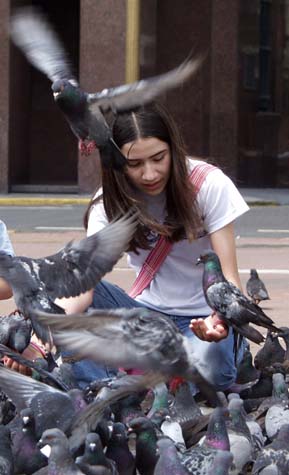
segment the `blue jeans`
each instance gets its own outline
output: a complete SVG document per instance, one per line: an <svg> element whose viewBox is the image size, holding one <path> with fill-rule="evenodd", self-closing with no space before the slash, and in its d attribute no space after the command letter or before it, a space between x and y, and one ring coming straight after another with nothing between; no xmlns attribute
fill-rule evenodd
<svg viewBox="0 0 289 475"><path fill-rule="evenodd" d="M192 350L196 357L197 361L197 365L203 376L219 390L224 390L230 387L235 381L237 372L236 370L233 347L233 336L231 328L227 338L217 343L211 343L200 340L190 329L189 326L192 316L184 316L168 315L174 322L180 330L189 340L192 346ZM142 307L145 306L129 297L122 289L115 285L103 280L95 287L93 299L92 308L99 309L129 308ZM97 379L107 378L116 374L117 370L96 364L90 360L85 359L73 364L74 374L81 389L91 382ZM238 361L241 361L243 354L243 346L238 352Z"/></svg>

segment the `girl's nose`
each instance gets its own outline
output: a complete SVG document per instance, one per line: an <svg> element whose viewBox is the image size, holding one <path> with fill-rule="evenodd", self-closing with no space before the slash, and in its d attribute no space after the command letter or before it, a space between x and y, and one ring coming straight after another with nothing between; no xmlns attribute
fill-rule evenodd
<svg viewBox="0 0 289 475"><path fill-rule="evenodd" d="M143 168L143 172L142 176L143 180L148 181L153 181L155 178L157 174L155 169L154 164L150 163L145 163Z"/></svg>

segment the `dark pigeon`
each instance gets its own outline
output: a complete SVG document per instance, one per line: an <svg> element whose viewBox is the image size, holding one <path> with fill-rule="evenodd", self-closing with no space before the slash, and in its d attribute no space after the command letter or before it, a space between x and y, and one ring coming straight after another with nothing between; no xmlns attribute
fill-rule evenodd
<svg viewBox="0 0 289 475"><path fill-rule="evenodd" d="M62 318L58 315L42 314L37 316L44 325L49 325L52 331L55 344L74 353L79 357L92 359L97 362L102 362L114 367L135 368L152 371L162 374L165 379L175 376L180 376L194 383L212 404L218 404L219 400L215 389L201 374L196 365L196 359L188 340L179 330L170 318L160 313L141 308L132 309L96 310L87 315L72 315ZM110 351L113 344L114 352Z"/></svg>
<svg viewBox="0 0 289 475"><path fill-rule="evenodd" d="M35 422L32 410L28 408L20 411L19 417L15 418L13 422L9 426L11 432L12 444L12 450L14 462L14 468L15 474L21 474L25 473L27 475L33 474L35 471L48 464L47 457L43 455L37 445L38 441L35 431Z"/></svg>
<svg viewBox="0 0 289 475"><path fill-rule="evenodd" d="M0 425L0 475L14 475L14 466L12 450L11 444L11 440L10 429L6 426Z"/></svg>
<svg viewBox="0 0 289 475"><path fill-rule="evenodd" d="M236 383L239 384L244 384L255 381L259 378L260 374L260 373L253 364L253 356L250 350L249 349L245 349L242 361L238 364L237 368L237 372Z"/></svg>
<svg viewBox="0 0 289 475"><path fill-rule="evenodd" d="M76 458L75 462L80 469L85 473L90 473L95 466L104 466L110 471L111 475L117 475L116 465L114 461L110 460L104 452L101 440L97 433L88 433L86 437L85 444L85 451L83 455Z"/></svg>
<svg viewBox="0 0 289 475"><path fill-rule="evenodd" d="M127 431L125 425L119 422L113 424L113 429L110 440L109 440L106 451L106 456L115 462L119 475L134 475L136 470L135 459L129 448L128 443L128 438Z"/></svg>
<svg viewBox="0 0 289 475"><path fill-rule="evenodd" d="M157 450L157 437L154 425L148 418L144 417L138 417L130 422L128 432L136 434L136 467L140 475L153 475L156 464L158 459Z"/></svg>
<svg viewBox="0 0 289 475"><path fill-rule="evenodd" d="M42 368L37 362L34 362L25 358L19 354L11 350L4 345L0 344L0 355L5 355L10 358L22 365L23 365L31 369L35 372L41 377L42 381L48 384L64 391L68 391L70 389L61 379L56 377L53 373L48 372L47 370ZM46 359L41 359L44 360L44 364Z"/></svg>
<svg viewBox="0 0 289 475"><path fill-rule="evenodd" d="M258 273L256 269L251 269L250 272L250 277L246 284L246 290L248 295L252 300L254 303L258 305L260 301L270 299L269 295L264 283L259 277Z"/></svg>
<svg viewBox="0 0 289 475"><path fill-rule="evenodd" d="M230 326L239 334L258 344L264 341L264 337L260 332L250 325L250 323L266 328L274 332L279 332L279 330L274 324L273 320L267 316L259 306L253 303L233 284L226 279L222 271L220 261L216 253L210 251L201 255L197 263L204 263L203 282L203 288L205 297L208 304L218 315L224 322Z"/></svg>
<svg viewBox="0 0 289 475"><path fill-rule="evenodd" d="M152 102L156 97L165 92L180 85L197 71L201 60L187 61L177 68L162 75L114 88L106 89L96 93L90 94L81 89L73 73L62 44L43 14L33 8L23 8L16 11L12 18L10 31L12 40L23 52L31 63L48 77L52 83L53 94L56 102L62 111L72 130L81 143L81 150L88 154L92 144L86 147L85 140L92 141L99 148L102 164L107 167L111 167L121 170L127 161L113 139L111 131L104 114L109 113L114 114L133 110L148 102Z"/></svg>
<svg viewBox="0 0 289 475"><path fill-rule="evenodd" d="M280 346L279 340L277 335L268 330L266 338L263 346L258 351L255 356L254 361L254 365L257 370L263 370L269 367L275 363L283 363L285 355L285 351L281 345Z"/></svg>
<svg viewBox="0 0 289 475"><path fill-rule="evenodd" d="M111 270L126 249L132 237L136 227L136 215L129 214L109 224L105 228L91 236L76 242L70 242L56 254L42 258L34 259L28 257L10 256L0 250L0 276L4 278L12 288L15 301L18 308L26 318L31 318L33 329L38 337L44 342L52 343L49 329L40 325L36 315L38 310L55 313L65 313L63 309L54 303L55 298L76 296L93 288L102 277Z"/></svg>

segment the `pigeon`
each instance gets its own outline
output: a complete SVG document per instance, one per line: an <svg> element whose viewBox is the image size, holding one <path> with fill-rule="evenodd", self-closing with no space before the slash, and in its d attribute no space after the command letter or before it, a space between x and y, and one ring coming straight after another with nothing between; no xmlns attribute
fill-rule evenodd
<svg viewBox="0 0 289 475"><path fill-rule="evenodd" d="M113 88L107 88L97 93L88 93L81 89L76 79L64 48L57 35L43 14L34 8L23 8L15 11L11 19L10 32L11 37L15 44L22 50L29 62L47 76L52 83L52 88L54 99L64 115L73 132L80 142L80 150L87 154L97 146L100 152L101 163L106 167L111 167L120 171L126 163L126 159L113 139L112 133L104 114L114 114L128 112L136 109L142 105L152 101L158 96L173 88L179 86L189 78L198 70L201 63L201 58L186 61L178 67L164 74ZM86 140L91 142L86 146Z"/></svg>
<svg viewBox="0 0 289 475"><path fill-rule="evenodd" d="M182 431L182 427L181 427L180 423L175 420L172 419L170 415L167 415L161 425L161 432L166 436L173 440L175 444L181 444L184 448L186 447L185 442Z"/></svg>
<svg viewBox="0 0 289 475"><path fill-rule="evenodd" d="M266 434L271 441L276 435L283 424L289 424L289 404L288 389L285 380L284 375L280 373L277 373L272 376L273 385L272 398L272 402L266 414L265 419L265 426Z"/></svg>
<svg viewBox="0 0 289 475"><path fill-rule="evenodd" d="M166 384L162 382L157 385L153 388L153 394L154 396L152 404L147 414L147 417L152 418L155 412L157 412L163 409L168 409L169 405L168 398L168 389Z"/></svg>
<svg viewBox="0 0 289 475"><path fill-rule="evenodd" d="M80 469L85 473L95 465L100 465L105 467L109 469L112 474L117 474L115 462L111 460L104 454L102 445L100 437L97 433L88 433L86 437L85 444L85 451L83 455L76 458L75 462Z"/></svg>
<svg viewBox="0 0 289 475"><path fill-rule="evenodd" d="M44 431L38 443L38 447L42 448L49 444L51 450L48 462L48 474L73 475L83 475L84 473L76 464L69 450L69 446L67 438L63 431L57 428L52 428Z"/></svg>
<svg viewBox="0 0 289 475"><path fill-rule="evenodd" d="M253 364L253 356L250 350L249 349L245 349L242 361L238 364L237 368L237 372L236 383L239 384L244 384L255 381L259 378L260 374L260 373Z"/></svg>
<svg viewBox="0 0 289 475"><path fill-rule="evenodd" d="M288 451L289 443L289 425L288 423L281 426L276 438L273 442L263 448L258 455L252 469L252 475L262 475L266 473L265 468L273 465L277 466L278 470L277 475L287 475L289 472L289 449ZM267 473L273 475L271 474L275 472L267 472Z"/></svg>
<svg viewBox="0 0 289 475"><path fill-rule="evenodd" d="M16 361L20 364L28 367L41 376L42 380L48 384L64 391L68 391L70 389L61 379L56 377L53 373L51 373L44 369L37 363L27 359L11 350L4 345L0 344L0 355L5 355L10 358ZM45 359L41 359L45 362Z"/></svg>
<svg viewBox="0 0 289 475"><path fill-rule="evenodd" d="M266 328L274 332L280 331L274 324L273 320L265 314L259 306L253 303L233 284L226 280L222 270L219 258L215 252L209 251L201 255L196 264L204 263L203 282L203 290L207 303L218 315L223 321L234 329L239 334L258 344L264 341L263 335L256 329L249 324L251 323Z"/></svg>
<svg viewBox="0 0 289 475"><path fill-rule="evenodd" d="M87 406L84 400L82 391L78 389L71 390L67 393L44 383L40 382L9 369L0 366L0 385L5 393L10 397L19 412L27 407L31 409L35 423L35 430L36 438L39 439L44 431L49 428L58 428L67 433L78 412L82 411Z"/></svg>
<svg viewBox="0 0 289 475"><path fill-rule="evenodd" d="M135 475L135 459L133 455L129 449L128 442L128 438L127 431L125 425L119 422L113 424L113 429L110 440L109 440L106 451L106 456L115 462L119 475Z"/></svg>
<svg viewBox="0 0 289 475"><path fill-rule="evenodd" d="M98 232L77 242L70 242L56 254L42 258L35 259L27 257L10 256L0 250L0 274L11 286L16 304L25 317L31 319L33 329L37 336L43 342L52 344L49 329L40 325L36 315L38 311L65 313L63 309L54 303L55 298L76 296L93 288L101 278L105 274L111 270L126 249L132 237L137 225L136 214L128 213L123 217L110 223Z"/></svg>
<svg viewBox="0 0 289 475"><path fill-rule="evenodd" d="M248 295L252 300L254 303L258 305L262 300L266 300L270 299L269 295L264 283L259 277L258 273L256 269L251 269L250 272L250 277L246 284L246 290Z"/></svg>
<svg viewBox="0 0 289 475"><path fill-rule="evenodd" d="M11 445L11 437L9 428L6 426L0 425L0 442L1 440L0 449L0 474L7 475L14 475L14 467L12 450Z"/></svg>
<svg viewBox="0 0 289 475"><path fill-rule="evenodd" d="M219 404L218 396L215 389L201 374L196 365L196 359L188 340L180 331L170 318L163 314L143 308L134 308L132 309L95 310L86 315L82 314L69 315L61 319L59 315L45 314L38 311L38 317L43 325L48 325L52 331L55 344L61 348L65 348L78 356L107 364L113 367L136 368L156 372L163 375L164 380L177 375L194 383L213 405ZM114 351L110 351L113 344Z"/></svg>
<svg viewBox="0 0 289 475"><path fill-rule="evenodd" d="M212 464L207 473L207 475L227 475L232 472L230 472L230 470L233 460L233 455L231 452L227 451L222 451L220 450L216 452L215 457Z"/></svg>
<svg viewBox="0 0 289 475"><path fill-rule="evenodd" d="M148 418L144 417L139 417L132 420L129 425L128 432L136 434L136 467L140 475L154 475L154 469L158 459L157 450L157 437L155 429L153 424Z"/></svg>
<svg viewBox="0 0 289 475"><path fill-rule="evenodd" d="M188 475L189 473L185 467L182 464L175 445L173 441L169 438L162 438L157 441L157 446L159 454L159 458L155 466L154 475Z"/></svg>
<svg viewBox="0 0 289 475"><path fill-rule="evenodd" d="M15 311L9 315L0 317L0 343L8 346L12 349L21 353L23 352L25 348L29 345L30 341L31 333L31 322L25 318L19 311Z"/></svg>
<svg viewBox="0 0 289 475"><path fill-rule="evenodd" d="M258 351L255 356L254 361L254 365L257 370L263 370L277 362L283 363L285 355L285 351L279 342L278 336L273 334L269 329L263 346Z"/></svg>
<svg viewBox="0 0 289 475"><path fill-rule="evenodd" d="M37 445L38 439L35 432L35 422L32 410L28 408L20 411L19 417L15 418L9 425L12 441L12 450L14 462L14 469L16 474L20 474L24 473L27 475L33 474L38 469L47 465L47 457L43 455Z"/></svg>

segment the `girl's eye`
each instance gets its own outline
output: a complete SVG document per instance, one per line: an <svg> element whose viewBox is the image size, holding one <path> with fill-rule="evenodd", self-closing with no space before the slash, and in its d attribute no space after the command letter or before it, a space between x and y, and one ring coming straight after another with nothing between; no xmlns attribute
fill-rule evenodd
<svg viewBox="0 0 289 475"><path fill-rule="evenodd" d="M140 161L128 160L127 161L127 166L130 168L137 168L140 164L141 162Z"/></svg>
<svg viewBox="0 0 289 475"><path fill-rule="evenodd" d="M153 158L155 159L152 159L156 162L161 161L165 156L165 154L160 154L162 155L159 155Z"/></svg>

